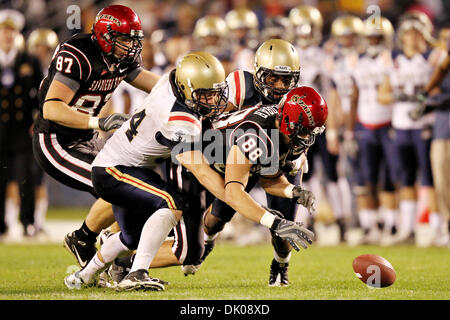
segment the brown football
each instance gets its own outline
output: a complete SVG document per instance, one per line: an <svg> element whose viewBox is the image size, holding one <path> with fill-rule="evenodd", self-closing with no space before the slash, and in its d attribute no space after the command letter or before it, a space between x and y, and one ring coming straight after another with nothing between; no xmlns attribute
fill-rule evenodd
<svg viewBox="0 0 450 320"><path fill-rule="evenodd" d="M354 259L352 265L354 271L356 275L361 281L367 285L372 287L379 288L387 287L391 285L395 282L396 278L396 273L392 265L385 259L383 257L372 254L366 254L358 256Z"/></svg>

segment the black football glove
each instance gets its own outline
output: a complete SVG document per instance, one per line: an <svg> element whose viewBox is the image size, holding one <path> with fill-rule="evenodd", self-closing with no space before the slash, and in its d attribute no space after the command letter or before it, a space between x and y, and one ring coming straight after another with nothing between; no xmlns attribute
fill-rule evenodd
<svg viewBox="0 0 450 320"><path fill-rule="evenodd" d="M99 118L99 128L104 131L106 131L106 132L111 130L120 128L122 124L130 118L130 115L121 113L114 113L104 118Z"/></svg>
<svg viewBox="0 0 450 320"><path fill-rule="evenodd" d="M416 121L420 119L423 115L425 113L426 105L427 95L425 92L421 92L416 95L416 102L419 102L417 107L416 107L412 110L408 112L408 116L409 116L411 120Z"/></svg>
<svg viewBox="0 0 450 320"><path fill-rule="evenodd" d="M293 248L297 251L300 251L300 246L306 249L308 246L308 244L312 244L312 240L314 237L314 233L303 226L303 223L298 222L294 222L276 217L271 229L275 234L277 236L284 240L288 241Z"/></svg>
<svg viewBox="0 0 450 320"><path fill-rule="evenodd" d="M305 207L311 215L316 213L315 202L315 198L314 193L310 191L302 188L301 186L297 185L293 188L292 192L293 198L297 200L297 203Z"/></svg>

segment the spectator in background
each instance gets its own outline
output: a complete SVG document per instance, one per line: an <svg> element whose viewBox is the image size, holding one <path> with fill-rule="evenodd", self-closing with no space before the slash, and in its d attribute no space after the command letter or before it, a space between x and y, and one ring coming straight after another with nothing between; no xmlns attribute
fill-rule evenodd
<svg viewBox="0 0 450 320"><path fill-rule="evenodd" d="M59 43L59 39L56 33L52 29L46 28L39 28L32 31L28 38L27 43L28 52L38 58L40 63L43 76L48 75L48 68L51 62L54 51ZM47 176L45 173L36 162L34 162L35 182L35 202L34 225L37 232L43 231L43 225L46 216L48 205Z"/></svg>
<svg viewBox="0 0 450 320"><path fill-rule="evenodd" d="M14 45L16 37L20 34L25 22L24 16L18 11L10 9L0 10L0 205L0 236L8 230L4 220L5 212L5 190L8 176L12 175L19 185L20 203L20 221L24 227L24 236L33 236L37 234L34 225L34 183L33 166L34 160L32 150L31 128L33 120L32 113L38 108L37 93L42 76L41 68L38 60L24 52L22 52Z"/></svg>

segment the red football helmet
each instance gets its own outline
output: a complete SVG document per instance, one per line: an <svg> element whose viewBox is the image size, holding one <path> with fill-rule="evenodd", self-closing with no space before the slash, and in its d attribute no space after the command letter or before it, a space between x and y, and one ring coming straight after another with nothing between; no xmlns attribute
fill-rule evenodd
<svg viewBox="0 0 450 320"><path fill-rule="evenodd" d="M142 45L143 33L140 20L136 13L128 7L121 5L112 5L102 9L97 15L92 28L92 32L102 51L109 56L113 56L120 62L133 62L139 55L142 49ZM131 46L126 45L117 40L119 38L123 41L131 41ZM125 53L123 55L117 56L116 47Z"/></svg>
<svg viewBox="0 0 450 320"><path fill-rule="evenodd" d="M321 134L325 129L324 125L328 115L327 103L315 89L306 86L302 86L293 89L283 96L278 106L278 112L280 120L280 126L279 130L290 138L294 148L308 148L314 143L315 137Z"/></svg>

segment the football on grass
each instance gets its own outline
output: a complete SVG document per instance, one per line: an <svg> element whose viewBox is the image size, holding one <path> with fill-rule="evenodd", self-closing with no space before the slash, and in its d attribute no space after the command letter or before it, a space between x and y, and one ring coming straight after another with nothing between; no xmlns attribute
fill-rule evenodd
<svg viewBox="0 0 450 320"><path fill-rule="evenodd" d="M383 257L372 254L365 254L357 257L352 261L353 269L356 275L362 282L371 287L380 288L388 287L394 283L396 279L396 273L392 265L385 259Z"/></svg>

